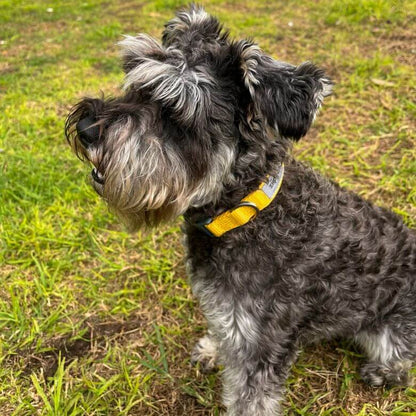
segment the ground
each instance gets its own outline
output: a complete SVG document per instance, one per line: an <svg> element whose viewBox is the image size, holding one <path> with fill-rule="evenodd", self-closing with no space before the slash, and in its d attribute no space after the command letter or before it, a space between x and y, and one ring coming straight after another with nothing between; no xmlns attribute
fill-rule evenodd
<svg viewBox="0 0 416 416"><path fill-rule="evenodd" d="M218 374L203 375L189 365L189 353L195 341L204 333L205 323L189 290L183 264L178 223L151 233L127 234L90 188L86 179L90 169L75 158L63 138L63 123L71 105L85 95L117 95L122 79L116 43L124 33L146 32L159 37L164 23L183 2L172 0L110 2L98 0L70 1L0 0L0 406L2 415L119 415L140 416L163 415L219 415L220 383ZM298 157L331 178L401 215L409 226L416 226L415 98L416 76L416 4L411 0L299 0L273 1L262 0L228 1L212 0L204 2L207 10L222 19L234 37L251 37L278 59L296 63L311 60L325 68L336 84L333 96L327 100L312 130L294 149ZM284 407L287 415L416 415L416 386L403 389L373 389L363 384L356 371L363 357L353 344L343 341L304 348L288 382Z"/></svg>

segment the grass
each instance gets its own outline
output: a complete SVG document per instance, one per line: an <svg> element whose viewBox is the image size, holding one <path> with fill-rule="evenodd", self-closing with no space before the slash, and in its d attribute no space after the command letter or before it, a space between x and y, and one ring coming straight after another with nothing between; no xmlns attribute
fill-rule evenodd
<svg viewBox="0 0 416 416"><path fill-rule="evenodd" d="M63 138L63 122L70 106L83 95L118 94L122 77L116 44L123 33L147 32L159 37L163 24L183 2L177 0L152 2L85 0L81 2L1 0L0 5L0 334L0 405L2 415L219 415L220 386L218 374L205 376L189 366L189 350L204 330L204 322L187 284L177 224L148 234L127 235L87 184L87 170L71 153ZM210 0L204 3L208 10L222 19L235 37L254 37L265 50L282 60L296 63L309 59L324 67L338 85L309 134L294 149L298 157L347 187L401 214L408 225L415 227L416 197L415 105L414 100L416 55L415 51L416 9L412 0L337 0L268 2L264 0L229 1ZM362 357L348 341L305 348L289 380L285 409L287 415L416 415L416 389L371 389L362 384L356 373Z"/></svg>

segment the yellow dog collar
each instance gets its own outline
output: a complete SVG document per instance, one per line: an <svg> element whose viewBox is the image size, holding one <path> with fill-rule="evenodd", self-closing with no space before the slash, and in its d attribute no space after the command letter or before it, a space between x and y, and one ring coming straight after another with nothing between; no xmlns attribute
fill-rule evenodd
<svg viewBox="0 0 416 416"><path fill-rule="evenodd" d="M219 237L229 231L247 223L255 217L272 202L280 189L284 174L284 164L282 164L279 171L276 176L268 176L266 182L261 183L258 189L252 192L244 198L234 207L213 218L208 218L198 222L195 225L212 237Z"/></svg>

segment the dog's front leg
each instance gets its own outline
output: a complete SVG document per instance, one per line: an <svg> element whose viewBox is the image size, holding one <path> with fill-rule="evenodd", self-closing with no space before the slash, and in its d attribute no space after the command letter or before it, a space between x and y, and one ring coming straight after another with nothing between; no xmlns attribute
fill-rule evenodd
<svg viewBox="0 0 416 416"><path fill-rule="evenodd" d="M283 396L286 379L290 368L296 356L297 349L295 345L283 344L279 346L275 345L274 351L278 349L285 352L279 353L279 356L269 357L265 360L262 358L254 360L251 358L234 360L225 365L225 369L223 374L224 380L224 403L227 408L226 416L277 416L281 414L280 409L280 402Z"/></svg>

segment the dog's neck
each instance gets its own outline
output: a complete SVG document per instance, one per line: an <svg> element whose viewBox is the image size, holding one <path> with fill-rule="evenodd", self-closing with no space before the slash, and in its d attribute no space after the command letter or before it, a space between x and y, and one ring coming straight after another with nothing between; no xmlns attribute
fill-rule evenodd
<svg viewBox="0 0 416 416"><path fill-rule="evenodd" d="M237 157L232 174L234 179L229 184L225 184L219 198L217 200L203 206L189 209L184 216L187 223L191 225L201 223L206 219L213 218L228 210L232 209L238 205L246 196L258 189L261 183L267 181L268 176L279 176L282 164L287 160L290 154L290 140L282 139L254 144L255 149L250 145ZM252 155L257 155L254 159Z"/></svg>

